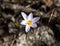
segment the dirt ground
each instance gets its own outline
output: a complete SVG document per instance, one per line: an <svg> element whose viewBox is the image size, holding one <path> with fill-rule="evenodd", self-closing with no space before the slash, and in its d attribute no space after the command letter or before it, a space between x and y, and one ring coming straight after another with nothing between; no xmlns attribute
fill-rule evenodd
<svg viewBox="0 0 60 46"><path fill-rule="evenodd" d="M0 46L60 46L60 0L0 0ZM31 28L29 32L26 33L25 30L25 26L20 24L21 20L23 20L21 13L22 12L23 12L27 14L27 15L32 12L34 17L40 17L40 19L37 23L38 27L36 28Z"/></svg>

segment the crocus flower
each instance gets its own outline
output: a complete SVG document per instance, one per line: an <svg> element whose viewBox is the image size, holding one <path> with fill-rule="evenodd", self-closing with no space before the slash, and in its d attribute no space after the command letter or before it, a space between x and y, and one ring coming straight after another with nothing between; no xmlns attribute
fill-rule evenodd
<svg viewBox="0 0 60 46"><path fill-rule="evenodd" d="M30 27L34 28L38 27L37 26L36 22L41 18L39 17L37 17L33 18L33 14L31 12L28 16L23 12L21 12L22 16L22 17L25 19L21 21L22 26L23 25L26 25L25 30L27 33L30 29Z"/></svg>

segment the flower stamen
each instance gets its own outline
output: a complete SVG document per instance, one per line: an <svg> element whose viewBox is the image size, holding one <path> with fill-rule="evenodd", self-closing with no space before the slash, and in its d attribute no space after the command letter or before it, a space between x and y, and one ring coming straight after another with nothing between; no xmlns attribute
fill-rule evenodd
<svg viewBox="0 0 60 46"><path fill-rule="evenodd" d="M27 23L29 26L33 23L32 22L31 20L28 20Z"/></svg>

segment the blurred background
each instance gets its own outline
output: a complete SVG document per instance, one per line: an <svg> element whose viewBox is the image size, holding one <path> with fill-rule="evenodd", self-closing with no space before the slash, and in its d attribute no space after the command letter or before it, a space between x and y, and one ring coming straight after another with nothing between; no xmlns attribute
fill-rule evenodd
<svg viewBox="0 0 60 46"><path fill-rule="evenodd" d="M60 46L60 0L0 0L0 46ZM21 25L20 23L23 18L22 19L21 12L23 12L27 14L27 15L32 12L34 17L40 17L40 19L37 23L38 27L34 29L32 27L31 29L27 34L25 31L25 26Z"/></svg>

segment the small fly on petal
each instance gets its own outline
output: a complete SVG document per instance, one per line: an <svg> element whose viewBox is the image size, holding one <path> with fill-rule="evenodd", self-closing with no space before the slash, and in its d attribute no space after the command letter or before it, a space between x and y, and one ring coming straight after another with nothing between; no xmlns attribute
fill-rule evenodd
<svg viewBox="0 0 60 46"><path fill-rule="evenodd" d="M37 26L36 22L41 18L39 17L37 17L33 18L33 13L30 13L28 17L24 12L21 12L23 19L24 17L24 21L22 20L20 24L25 25L26 25L25 31L28 32L30 29L30 27L34 28L38 27Z"/></svg>

